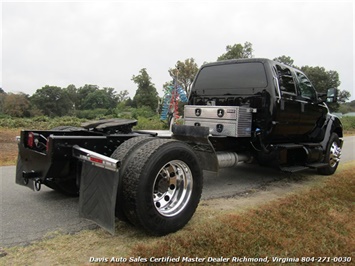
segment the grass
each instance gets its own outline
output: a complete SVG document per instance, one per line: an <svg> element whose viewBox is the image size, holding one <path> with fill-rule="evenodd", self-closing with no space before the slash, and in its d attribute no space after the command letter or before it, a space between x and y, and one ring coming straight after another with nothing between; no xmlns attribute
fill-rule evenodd
<svg viewBox="0 0 355 266"><path fill-rule="evenodd" d="M17 154L17 146L16 139L15 139L20 133L20 129L8 128L1 128L0 126L0 151L1 149L0 156L0 166L14 165L16 164Z"/></svg>
<svg viewBox="0 0 355 266"><path fill-rule="evenodd" d="M169 236L163 238L155 245L140 244L134 247L132 254L136 256L151 257L171 256L206 257L225 257L242 256L254 258L276 257L347 257L355 255L355 207L354 203L355 195L354 162L335 175L331 177L324 183L319 184L308 191L283 198L242 214L233 212L217 216L209 221L207 220L198 226L182 232L173 237Z"/></svg>
<svg viewBox="0 0 355 266"><path fill-rule="evenodd" d="M349 116L347 117L343 117L340 119L343 125L344 133L345 134L349 135L350 134L355 134L355 117L351 117Z"/></svg>
<svg viewBox="0 0 355 266"><path fill-rule="evenodd" d="M0 258L0 265L89 265L90 257L111 259L112 258L143 258L180 257L180 265L183 257L207 259L224 257L230 259L234 257L259 258L268 257L271 263L273 257L291 258L314 257L354 257L355 235L355 214L354 210L355 188L354 172L355 162L342 164L335 175L328 177L303 175L285 183L302 184L301 188L295 190L290 194L281 193L285 188L285 184L278 187L277 194L272 188L266 188L266 191L257 191L246 197L239 197L224 200L232 200L236 202L248 202L266 193L271 192L279 195L276 199L265 201L263 196L258 203L242 210L230 208L220 211L220 207L213 207L213 201L202 201L195 215L188 225L178 232L162 237L147 236L142 232L122 222L117 223L116 236L112 236L100 229L86 230L73 235L68 235L57 233L26 247L17 247L5 248L7 256Z"/></svg>
<svg viewBox="0 0 355 266"><path fill-rule="evenodd" d="M89 121L86 119L68 116L51 118L44 116L38 116L40 117L26 118L22 118L8 117L0 118L0 128L17 129L19 128L24 129L49 130L56 127L61 126L70 126L79 127L84 122ZM138 130L143 129L167 129L167 125L162 122L157 115L148 118L138 115L137 118L127 117L127 119L135 119L138 121L138 125L134 129Z"/></svg>
<svg viewBox="0 0 355 266"><path fill-rule="evenodd" d="M12 129L11 128L31 129L44 130L48 130L60 126L80 126L81 123L87 121L86 119L81 119L74 117L67 116L61 117L50 118L45 116L37 116L39 117L27 118L18 118L10 117L0 118L0 127Z"/></svg>

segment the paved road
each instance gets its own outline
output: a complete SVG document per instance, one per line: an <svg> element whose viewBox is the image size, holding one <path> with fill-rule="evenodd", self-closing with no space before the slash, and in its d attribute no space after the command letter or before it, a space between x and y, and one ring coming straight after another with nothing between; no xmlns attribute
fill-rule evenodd
<svg viewBox="0 0 355 266"><path fill-rule="evenodd" d="M76 232L86 228L91 228L95 227L94 223L78 217L78 198L69 198L43 186L41 192L34 192L28 188L16 185L14 181L15 171L15 166L0 167L0 246L24 245L41 238L47 234L58 230L62 232ZM260 167L253 165L241 164L238 168L228 169L222 169L218 175L206 172L204 182L203 199L231 196L245 192L250 189L259 187L264 184L284 177L286 175L274 170ZM355 159L355 137L346 137L346 145L344 145L342 160L343 162Z"/></svg>

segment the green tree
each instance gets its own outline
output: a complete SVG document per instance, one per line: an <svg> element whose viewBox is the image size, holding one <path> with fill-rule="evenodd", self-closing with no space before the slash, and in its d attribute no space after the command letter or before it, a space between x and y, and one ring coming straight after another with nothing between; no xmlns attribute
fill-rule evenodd
<svg viewBox="0 0 355 266"><path fill-rule="evenodd" d="M72 106L74 111L78 108L79 100L78 90L75 85L71 84L72 85L68 85L66 89L65 87L63 90L65 94L66 93L71 101L72 102Z"/></svg>
<svg viewBox="0 0 355 266"><path fill-rule="evenodd" d="M96 85L89 84L85 84L83 87L79 87L77 90L77 95L78 99L77 102L77 106L76 106L78 110L85 110L86 108L91 109L95 109L89 106L86 106L87 101L87 97L91 94L99 90L99 87Z"/></svg>
<svg viewBox="0 0 355 266"><path fill-rule="evenodd" d="M129 107L133 107L133 100L129 97L125 102L125 106Z"/></svg>
<svg viewBox="0 0 355 266"><path fill-rule="evenodd" d="M129 92L126 90L122 91L120 91L117 95L117 102L119 103L127 101L129 99L128 94L129 96Z"/></svg>
<svg viewBox="0 0 355 266"><path fill-rule="evenodd" d="M137 84L138 88L137 87L136 93L133 99L133 106L139 108L144 106L148 106L149 107L155 112L158 106L158 94L154 84L151 82L151 78L147 72L145 68L144 68L139 71L140 74L136 76L134 75L133 74L132 81Z"/></svg>
<svg viewBox="0 0 355 266"><path fill-rule="evenodd" d="M231 59L248 58L252 58L253 56L253 54L252 43L248 42L246 42L245 41L244 46L241 44L228 45L226 46L226 50L227 52L218 57L217 61L227 60Z"/></svg>
<svg viewBox="0 0 355 266"><path fill-rule="evenodd" d="M280 56L276 58L272 59L275 61L285 64L290 66L298 68L295 66L294 65L294 60L289 56L281 55L283 56Z"/></svg>
<svg viewBox="0 0 355 266"><path fill-rule="evenodd" d="M5 98L7 95L3 89L1 87L0 89L0 113L3 113L3 105Z"/></svg>
<svg viewBox="0 0 355 266"><path fill-rule="evenodd" d="M73 103L67 93L59 87L46 85L40 89L36 89L38 90L30 97L30 102L42 112L43 114L51 117L68 115L73 112Z"/></svg>
<svg viewBox="0 0 355 266"><path fill-rule="evenodd" d="M168 71L170 75L174 78L177 78L178 82L185 90L187 94L189 92L193 81L198 71L198 66L193 58L187 58L189 59L185 59L185 61L177 61L175 68L170 68Z"/></svg>
<svg viewBox="0 0 355 266"><path fill-rule="evenodd" d="M28 95L22 93L16 94L10 93L5 96L3 104L3 113L14 117L29 117L30 115L30 102L28 98Z"/></svg>
<svg viewBox="0 0 355 266"><path fill-rule="evenodd" d="M344 103L350 99L351 95L351 93L350 92L345 90L341 90L340 92L339 90L338 97L338 101L342 103Z"/></svg>
<svg viewBox="0 0 355 266"><path fill-rule="evenodd" d="M100 108L105 109L111 109L116 107L117 103L117 99L113 88L108 88L98 89L98 88L86 94L86 97L81 100L81 104L80 106L82 110L96 109Z"/></svg>
<svg viewBox="0 0 355 266"><path fill-rule="evenodd" d="M331 71L326 71L324 67L320 67L318 66L314 67L308 66L302 66L301 69L306 75L310 80L315 88L319 92L325 93L329 88L338 88L340 84L339 77L339 75L337 71L329 70Z"/></svg>
<svg viewBox="0 0 355 266"><path fill-rule="evenodd" d="M343 90L338 89L341 83L339 79L339 75L337 71L331 70L327 71L324 67L318 67L302 66L301 69L307 76L310 80L317 91L321 93L326 93L328 89L332 88L336 88L338 91L338 101L343 102L347 101L351 95L349 91ZM334 112L338 110L340 106L339 103L332 103L328 104L330 111Z"/></svg>

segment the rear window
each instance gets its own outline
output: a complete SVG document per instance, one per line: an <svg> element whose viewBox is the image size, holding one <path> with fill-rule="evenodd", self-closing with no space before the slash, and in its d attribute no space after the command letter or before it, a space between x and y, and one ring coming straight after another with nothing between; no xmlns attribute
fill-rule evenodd
<svg viewBox="0 0 355 266"><path fill-rule="evenodd" d="M216 65L205 67L201 70L195 82L195 90L204 90L227 89L234 89L257 88L263 88L267 86L267 80L263 64L259 62L251 62L249 63L240 63L220 65Z"/></svg>

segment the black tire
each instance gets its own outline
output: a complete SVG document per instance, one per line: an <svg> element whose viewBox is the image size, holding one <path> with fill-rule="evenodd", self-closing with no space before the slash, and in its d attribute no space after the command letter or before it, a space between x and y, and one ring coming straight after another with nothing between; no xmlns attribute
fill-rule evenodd
<svg viewBox="0 0 355 266"><path fill-rule="evenodd" d="M337 134L336 133L332 133L330 137L327 145L325 157L323 162L329 164L325 167L319 168L317 170L319 174L326 175L333 175L336 170L338 166L340 158L341 152L341 143Z"/></svg>
<svg viewBox="0 0 355 266"><path fill-rule="evenodd" d="M118 219L123 221L127 221L127 219L123 211L122 203L124 200L122 194L122 178L125 174L126 164L126 160L131 153L136 149L147 142L153 140L152 136L146 135L145 135L143 136L134 137L126 141L122 144L115 150L111 156L111 158L122 161L121 162L121 166L119 170L120 182L118 186L116 201L115 215Z"/></svg>
<svg viewBox="0 0 355 266"><path fill-rule="evenodd" d="M203 175L197 157L191 148L186 143L169 139L155 139L134 150L128 158L125 173L122 177L123 199L123 209L126 216L132 224L143 229L149 233L156 235L165 235L177 231L186 225L194 213L198 205L202 193L203 179Z"/></svg>

